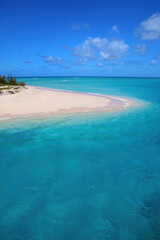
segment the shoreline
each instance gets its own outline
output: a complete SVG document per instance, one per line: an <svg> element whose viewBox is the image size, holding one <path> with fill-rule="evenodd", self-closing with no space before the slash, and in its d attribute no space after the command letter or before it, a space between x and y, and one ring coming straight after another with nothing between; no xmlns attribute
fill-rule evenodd
<svg viewBox="0 0 160 240"><path fill-rule="evenodd" d="M101 112L109 112L121 110L137 105L136 100L127 98L114 96L95 93L81 92L77 92L69 90L65 90L32 86L26 86L27 88L16 94L12 95L6 95L0 96L0 105L2 106L0 110L0 121L11 120L9 119L43 116L65 114L78 113Z"/></svg>
<svg viewBox="0 0 160 240"><path fill-rule="evenodd" d="M71 93L83 95L95 96L96 97L101 97L113 100L118 100L124 103L125 107L128 107L132 104L128 102L130 101L129 100L127 97L126 99L123 97L117 97L115 96L102 94L98 93L82 92L69 90L57 89L52 88L38 87L35 86L36 89L42 89L46 90L45 89L50 91ZM33 86L29 86L27 87L31 87Z"/></svg>

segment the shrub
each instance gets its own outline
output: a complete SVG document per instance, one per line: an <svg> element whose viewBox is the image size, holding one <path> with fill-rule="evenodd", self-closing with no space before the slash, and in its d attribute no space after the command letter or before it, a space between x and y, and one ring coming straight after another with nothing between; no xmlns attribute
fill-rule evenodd
<svg viewBox="0 0 160 240"><path fill-rule="evenodd" d="M1 76L0 74L0 86L6 85L19 86L25 86L25 82L18 83L16 79L11 75L8 75L8 76L7 80L5 76Z"/></svg>
<svg viewBox="0 0 160 240"><path fill-rule="evenodd" d="M16 94L12 91L8 91L8 93L12 94Z"/></svg>
<svg viewBox="0 0 160 240"><path fill-rule="evenodd" d="M19 85L24 87L25 86L25 82L20 82Z"/></svg>
<svg viewBox="0 0 160 240"><path fill-rule="evenodd" d="M7 83L10 85L18 85L18 83L15 78L11 77L13 76L11 74L9 78L8 76Z"/></svg>
<svg viewBox="0 0 160 240"><path fill-rule="evenodd" d="M7 80L6 82L5 77L4 74L2 77L0 74L0 84L7 84Z"/></svg>

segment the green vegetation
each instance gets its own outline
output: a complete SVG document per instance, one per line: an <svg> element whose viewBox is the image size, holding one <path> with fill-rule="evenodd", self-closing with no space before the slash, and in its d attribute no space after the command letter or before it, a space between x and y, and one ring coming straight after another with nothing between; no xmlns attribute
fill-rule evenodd
<svg viewBox="0 0 160 240"><path fill-rule="evenodd" d="M5 85L3 86L5 87L1 87L0 90L7 90L13 88Z"/></svg>
<svg viewBox="0 0 160 240"><path fill-rule="evenodd" d="M20 82L19 85L24 87L25 86L25 82Z"/></svg>
<svg viewBox="0 0 160 240"><path fill-rule="evenodd" d="M0 84L5 85L7 84L5 78L4 74L2 77L0 74Z"/></svg>
<svg viewBox="0 0 160 240"><path fill-rule="evenodd" d="M9 75L7 79L4 74L2 77L0 74L0 86L10 85L13 86L25 86L25 82L22 82L18 83L16 79L11 75Z"/></svg>
<svg viewBox="0 0 160 240"><path fill-rule="evenodd" d="M1 76L0 74L0 95L5 94L3 93L8 94L13 94L18 93L21 87L25 87L25 82L19 82L21 83L17 82L17 80L11 75L9 75L6 79L6 76L5 75Z"/></svg>
<svg viewBox="0 0 160 240"><path fill-rule="evenodd" d="M15 94L14 91L8 91L8 93L13 94Z"/></svg>

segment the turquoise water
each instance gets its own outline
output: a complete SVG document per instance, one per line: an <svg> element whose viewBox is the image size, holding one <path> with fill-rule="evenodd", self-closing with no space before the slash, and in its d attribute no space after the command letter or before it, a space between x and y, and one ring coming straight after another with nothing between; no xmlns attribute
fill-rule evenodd
<svg viewBox="0 0 160 240"><path fill-rule="evenodd" d="M15 120L17 119L0 124L0 240L7 240L116 240L160 240L160 79L142 78L41 78L35 79L29 78L21 79L32 85L70 90L108 94L138 98L146 102L145 106L136 109L132 109L110 114L89 114L69 115L61 117L45 119Z"/></svg>

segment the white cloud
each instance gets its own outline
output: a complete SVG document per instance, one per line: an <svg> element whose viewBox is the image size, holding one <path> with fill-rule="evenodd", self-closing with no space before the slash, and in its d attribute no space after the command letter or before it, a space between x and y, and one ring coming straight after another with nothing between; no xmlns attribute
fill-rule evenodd
<svg viewBox="0 0 160 240"><path fill-rule="evenodd" d="M105 48L108 43L108 39L105 38L101 38L97 37L98 38L93 38L89 37L87 41L89 41L90 45L91 45L96 48L98 49Z"/></svg>
<svg viewBox="0 0 160 240"><path fill-rule="evenodd" d="M120 59L126 55L129 49L129 46L126 44L125 44L123 40L114 40L110 42L109 41L106 47L101 51L100 50L100 55L103 60L107 59L108 60L116 60Z"/></svg>
<svg viewBox="0 0 160 240"><path fill-rule="evenodd" d="M125 56L129 49L129 45L125 44L123 40L115 40L109 41L109 40L105 38L101 38L97 37L97 38L88 37L82 44L78 45L71 49L72 55L73 56L75 57L75 62L74 60L73 64L80 64L80 65L84 64L89 61L96 59L103 60L117 60Z"/></svg>
<svg viewBox="0 0 160 240"><path fill-rule="evenodd" d="M136 34L139 35L140 35L141 39L146 40L153 40L160 39L160 13L156 13L154 14L146 20L140 23L140 25L136 30Z"/></svg>
<svg viewBox="0 0 160 240"><path fill-rule="evenodd" d="M152 65L157 65L158 63L158 61L157 61L153 59L152 59L150 63Z"/></svg>
<svg viewBox="0 0 160 240"><path fill-rule="evenodd" d="M61 62L63 60L59 57L46 56L42 56L40 57L44 58L44 62L52 64L54 64L58 62Z"/></svg>
<svg viewBox="0 0 160 240"><path fill-rule="evenodd" d="M134 52L141 55L145 55L145 54L147 50L147 48L145 44L142 44L140 43L136 45L134 49L136 51Z"/></svg>
<svg viewBox="0 0 160 240"><path fill-rule="evenodd" d="M76 59L77 64L79 61L80 65L83 64L84 64L88 61L94 59L96 55L95 50L92 45L91 42L91 38L89 38L86 40L81 44L76 46L72 49L71 48L72 53L72 57L73 55Z"/></svg>
<svg viewBox="0 0 160 240"><path fill-rule="evenodd" d="M85 30L89 29L89 24L85 22L81 23L78 23L74 22L69 24L71 29L74 30Z"/></svg>
<svg viewBox="0 0 160 240"><path fill-rule="evenodd" d="M118 27L115 25L112 27L112 31L116 33L120 32L119 31Z"/></svg>
<svg viewBox="0 0 160 240"><path fill-rule="evenodd" d="M49 64L52 65L58 66L64 68L66 68L65 63L64 65L63 59L59 57L45 56L41 56L39 57L43 58L44 62Z"/></svg>

